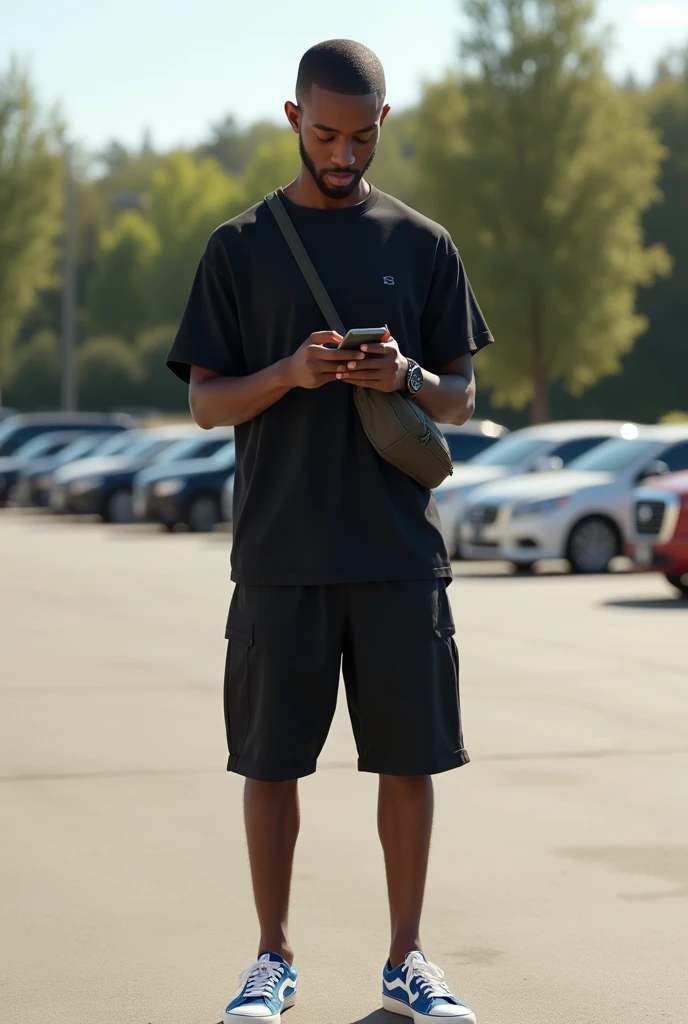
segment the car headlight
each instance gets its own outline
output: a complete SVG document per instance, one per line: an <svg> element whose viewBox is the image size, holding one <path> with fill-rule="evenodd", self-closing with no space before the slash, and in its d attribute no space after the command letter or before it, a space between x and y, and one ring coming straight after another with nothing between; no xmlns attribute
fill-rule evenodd
<svg viewBox="0 0 688 1024"><path fill-rule="evenodd" d="M69 489L70 493L74 495L82 495L101 487L103 483L103 478L94 476L70 482Z"/></svg>
<svg viewBox="0 0 688 1024"><path fill-rule="evenodd" d="M168 479L170 480L161 481L154 485L153 491L157 497L169 497L177 494L184 488L184 481L180 479Z"/></svg>
<svg viewBox="0 0 688 1024"><path fill-rule="evenodd" d="M570 496L561 496L554 498L517 504L514 508L512 514L512 518L533 515L543 515L551 513L565 506L570 501Z"/></svg>

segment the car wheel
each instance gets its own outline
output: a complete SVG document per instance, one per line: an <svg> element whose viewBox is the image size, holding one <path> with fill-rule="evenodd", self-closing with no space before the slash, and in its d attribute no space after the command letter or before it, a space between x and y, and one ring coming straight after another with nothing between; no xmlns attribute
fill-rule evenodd
<svg viewBox="0 0 688 1024"><path fill-rule="evenodd" d="M574 572L590 574L607 572L612 559L620 554L621 548L619 533L612 522L602 517L590 517L578 523L571 532L567 546L566 556Z"/></svg>
<svg viewBox="0 0 688 1024"><path fill-rule="evenodd" d="M211 532L221 520L220 503L214 495L204 494L193 498L187 507L187 525L192 532Z"/></svg>
<svg viewBox="0 0 688 1024"><path fill-rule="evenodd" d="M535 563L533 561L525 562L513 562L512 560L511 564L514 569L516 573L522 573L524 574L531 573L533 569Z"/></svg>
<svg viewBox="0 0 688 1024"><path fill-rule="evenodd" d="M124 488L118 488L108 496L105 503L104 520L109 523L122 524L132 523L134 519L133 496L131 490Z"/></svg>
<svg viewBox="0 0 688 1024"><path fill-rule="evenodd" d="M688 598L688 573L682 574L665 574L667 581L678 590L680 595L685 598Z"/></svg>

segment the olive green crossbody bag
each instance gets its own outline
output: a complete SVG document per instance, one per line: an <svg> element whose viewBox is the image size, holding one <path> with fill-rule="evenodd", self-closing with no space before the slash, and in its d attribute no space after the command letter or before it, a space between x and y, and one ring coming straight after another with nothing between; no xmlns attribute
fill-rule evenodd
<svg viewBox="0 0 688 1024"><path fill-rule="evenodd" d="M380 457L384 459L425 487L432 488L437 486L453 472L452 460L446 440L437 426L413 400L400 392L386 393L373 389L354 386L354 401L366 436ZM282 201L279 190L266 197L266 201L330 329L344 337L346 330L309 256Z"/></svg>

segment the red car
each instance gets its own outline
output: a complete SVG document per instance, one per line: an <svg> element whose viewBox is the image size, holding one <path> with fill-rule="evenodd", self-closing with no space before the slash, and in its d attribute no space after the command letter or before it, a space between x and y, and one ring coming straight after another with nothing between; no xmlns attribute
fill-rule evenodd
<svg viewBox="0 0 688 1024"><path fill-rule="evenodd" d="M662 572L672 586L676 587L682 596L688 598L688 470L651 479L635 491L633 517L635 528L634 542L630 546L630 553L638 568L648 571Z"/></svg>

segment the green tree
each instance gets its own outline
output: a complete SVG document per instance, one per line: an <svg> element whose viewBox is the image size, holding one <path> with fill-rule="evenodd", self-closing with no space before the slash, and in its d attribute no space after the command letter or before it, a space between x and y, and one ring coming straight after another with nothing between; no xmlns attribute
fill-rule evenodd
<svg viewBox="0 0 688 1024"><path fill-rule="evenodd" d="M379 146L374 162L367 177L381 189L411 206L415 202L418 185L417 178L417 112L413 110L404 111L397 115L393 108L382 128Z"/></svg>
<svg viewBox="0 0 688 1024"><path fill-rule="evenodd" d="M141 392L143 404L165 412L188 412L188 402L187 391L165 366L165 359L176 333L176 327L171 325L157 327L142 333L137 342L137 349L142 366L143 378Z"/></svg>
<svg viewBox="0 0 688 1024"><path fill-rule="evenodd" d="M639 309L649 319L649 328L631 359L638 381L645 382L647 404L642 415L656 417L668 409L685 407L688 376L688 238L688 47L681 52L669 55L660 64L656 81L649 91L646 101L651 121L667 149L659 184L664 197L663 203L648 210L645 217L645 234L649 243L661 241L665 244L674 262L673 274L665 280L659 280L652 289L642 291L639 297Z"/></svg>
<svg viewBox="0 0 688 1024"><path fill-rule="evenodd" d="M258 203L270 192L291 182L298 174L300 163L297 137L290 128L281 131L273 141L261 144L246 168L242 180L248 206Z"/></svg>
<svg viewBox="0 0 688 1024"><path fill-rule="evenodd" d="M55 283L55 265L58 254L57 241L61 230L62 174L61 160L58 150L60 127L55 116L41 117L31 84L25 72L13 61L7 71L0 75L0 387L10 374L12 347L23 318L35 303L39 290Z"/></svg>
<svg viewBox="0 0 688 1024"><path fill-rule="evenodd" d="M211 139L197 150L197 157L215 157L226 171L234 175L241 175L259 147L264 143L273 141L284 130L272 123L263 121L256 122L244 129L239 128L234 116L230 115L211 127Z"/></svg>
<svg viewBox="0 0 688 1024"><path fill-rule="evenodd" d="M37 411L54 409L59 406L60 396L60 364L59 347L56 335L48 330L41 330L15 350L6 396L9 405L22 411Z"/></svg>
<svg viewBox="0 0 688 1024"><path fill-rule="evenodd" d="M95 334L112 332L131 341L147 324L151 272L161 247L155 228L134 210L122 213L114 227L103 232L100 241L100 257L89 286L88 309L89 330Z"/></svg>
<svg viewBox="0 0 688 1024"><path fill-rule="evenodd" d="M116 409L136 406L139 402L143 371L138 353L132 345L117 337L99 337L87 341L79 347L77 354L77 372L80 407L94 411L110 411Z"/></svg>
<svg viewBox="0 0 688 1024"><path fill-rule="evenodd" d="M464 49L465 63L461 74L427 90L419 117L419 180L424 208L452 229L494 333L503 343L480 364L495 404L520 408L530 401L532 422L548 419L550 386L559 381L570 393L580 394L603 376L619 372L621 357L630 351L647 322L634 311L636 290L669 270L670 262L661 245L644 249L641 213L660 197L656 185L662 149L639 104L612 83L604 72L602 47L591 37L592 3L581 0L466 0L465 8L471 27Z"/></svg>
<svg viewBox="0 0 688 1024"><path fill-rule="evenodd" d="M197 162L187 153L172 153L153 174L148 209L150 220L160 241L160 249L151 269L150 288L147 292L148 324L176 323L182 315L195 270L209 236L217 226L243 209L246 200L241 185L227 175L215 159L210 158Z"/></svg>

